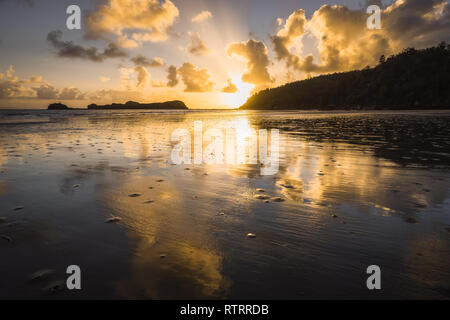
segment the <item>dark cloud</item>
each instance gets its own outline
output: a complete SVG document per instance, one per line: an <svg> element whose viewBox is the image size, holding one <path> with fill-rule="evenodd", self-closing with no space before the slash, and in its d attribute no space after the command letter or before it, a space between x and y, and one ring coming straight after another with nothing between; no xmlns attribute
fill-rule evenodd
<svg viewBox="0 0 450 320"><path fill-rule="evenodd" d="M122 49L113 43L109 43L107 47L101 52L95 47L86 48L80 45L75 44L71 41L61 41L62 33L60 30L50 32L47 36L47 41L57 50L57 56L65 58L75 58L89 60L95 62L102 62L106 59L111 58L120 58L128 56L126 52Z"/></svg>
<svg viewBox="0 0 450 320"><path fill-rule="evenodd" d="M177 69L175 66L171 65L167 70L168 73L167 78L168 81L167 84L168 87L174 87L178 84L177 73Z"/></svg>
<svg viewBox="0 0 450 320"><path fill-rule="evenodd" d="M151 59L149 59L146 57L140 54L130 60L138 67L161 67L165 64L163 59L159 57L155 57Z"/></svg>
<svg viewBox="0 0 450 320"><path fill-rule="evenodd" d="M39 87L34 88L35 91L38 99L56 99L58 96L58 90L52 86L48 84L44 84Z"/></svg>

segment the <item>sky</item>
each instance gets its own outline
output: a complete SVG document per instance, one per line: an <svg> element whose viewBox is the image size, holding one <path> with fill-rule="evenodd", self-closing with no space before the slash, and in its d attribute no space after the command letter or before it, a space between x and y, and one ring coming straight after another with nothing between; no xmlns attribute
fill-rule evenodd
<svg viewBox="0 0 450 320"><path fill-rule="evenodd" d="M323 74L353 70L376 65L381 55L393 55L408 47L425 48L450 39L450 6L447 0L338 0L330 1L308 0L36 0L0 0L0 108L46 108L49 103L59 101L71 107L83 108L90 104L122 103L130 100L142 102L157 102L171 100L182 100L191 108L235 108L243 104L248 97L260 90ZM69 30L66 25L68 6L76 4L81 10L81 29ZM381 29L367 29L367 6L375 4L381 8Z"/></svg>

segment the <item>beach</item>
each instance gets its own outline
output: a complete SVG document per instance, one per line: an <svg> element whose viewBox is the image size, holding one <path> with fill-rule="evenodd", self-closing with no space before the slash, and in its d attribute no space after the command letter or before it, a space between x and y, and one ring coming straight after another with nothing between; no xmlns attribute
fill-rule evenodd
<svg viewBox="0 0 450 320"><path fill-rule="evenodd" d="M350 299L450 299L450 111L373 111L359 112L337 111L204 111L82 110L60 111L28 110L1 110L0 119L0 298L51 299ZM177 128L193 132L195 122L202 122L202 130L233 128L238 144L248 142L250 131L279 129L279 162L276 173L261 175L261 163L174 163L172 152L177 142L171 138ZM65 285L68 265L79 265L82 276L82 290L66 290ZM366 268L378 264L382 273L382 290L368 291Z"/></svg>

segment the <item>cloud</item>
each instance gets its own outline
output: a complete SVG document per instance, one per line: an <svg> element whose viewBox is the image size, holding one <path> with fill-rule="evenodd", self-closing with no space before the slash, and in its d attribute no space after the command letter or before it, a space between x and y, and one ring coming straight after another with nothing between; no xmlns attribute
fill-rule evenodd
<svg viewBox="0 0 450 320"><path fill-rule="evenodd" d="M37 97L39 99L56 99L58 96L59 91L54 87L48 84L44 84L39 87L33 89L36 91Z"/></svg>
<svg viewBox="0 0 450 320"><path fill-rule="evenodd" d="M285 59L288 66L295 66L298 62L298 57L290 52L290 51L295 45L299 52L301 51L301 47L298 40L302 38L305 32L305 26L307 22L304 10L300 9L300 10L295 11L290 15L286 21L284 26L275 36L271 37L272 43L278 60ZM283 21L282 19L278 18L277 22L280 26Z"/></svg>
<svg viewBox="0 0 450 320"><path fill-rule="evenodd" d="M110 81L111 79L111 78L103 76L100 76L99 79L101 82L105 83Z"/></svg>
<svg viewBox="0 0 450 320"><path fill-rule="evenodd" d="M15 71L14 67L11 65L4 73L0 73L0 99L28 98L35 98L35 92L30 88L25 85L33 82L27 79L21 80L16 76L14 75Z"/></svg>
<svg viewBox="0 0 450 320"><path fill-rule="evenodd" d="M120 74L120 78L119 91L137 91L135 90L141 91L147 88L147 87L150 82L150 74L147 69L143 66L137 66L129 68L125 67L120 67L119 70Z"/></svg>
<svg viewBox="0 0 450 320"><path fill-rule="evenodd" d="M187 48L188 52L194 55L200 56L204 56L209 54L211 53L210 49L206 46L200 38L198 33L194 33L190 32L188 33L191 38L191 42L188 46Z"/></svg>
<svg viewBox="0 0 450 320"><path fill-rule="evenodd" d="M207 92L211 91L214 83L210 79L210 74L207 69L201 69L197 68L191 63L187 62L182 65L177 71L185 85L185 92Z"/></svg>
<svg viewBox="0 0 450 320"><path fill-rule="evenodd" d="M177 73L177 69L175 66L171 65L167 70L168 73L167 78L167 86L170 87L174 87L178 84Z"/></svg>
<svg viewBox="0 0 450 320"><path fill-rule="evenodd" d="M154 57L153 59L149 59L146 57L140 54L130 60L137 66L150 67L161 67L165 65L164 61L162 58L158 57Z"/></svg>
<svg viewBox="0 0 450 320"><path fill-rule="evenodd" d="M137 74L137 83L136 87L141 90L145 89L147 86L150 80L150 75L146 68L143 66L139 66L135 68L135 70Z"/></svg>
<svg viewBox="0 0 450 320"><path fill-rule="evenodd" d="M87 27L86 37L89 39L97 39L101 38L108 39L114 37L119 45L123 47L136 47L144 42L148 41L152 42L165 41L168 37L170 29L179 15L179 11L175 5L169 0L161 2L157 0L106 0L93 11L89 13L86 19Z"/></svg>
<svg viewBox="0 0 450 320"><path fill-rule="evenodd" d="M228 93L234 93L238 91L238 90L235 84L232 83L231 79L228 79L227 82L228 83L227 86L222 89L221 92Z"/></svg>
<svg viewBox="0 0 450 320"><path fill-rule="evenodd" d="M115 44L111 43L101 52L95 47L86 48L82 46L75 44L71 41L61 41L62 33L60 30L50 32L47 36L47 40L54 48L58 50L56 54L58 57L67 58L75 58L89 60L95 62L102 62L106 59L111 58L120 58L128 56L126 52Z"/></svg>
<svg viewBox="0 0 450 320"><path fill-rule="evenodd" d="M31 76L29 80L30 83L42 83L43 81L43 77L41 76Z"/></svg>
<svg viewBox="0 0 450 320"><path fill-rule="evenodd" d="M84 100L85 98L85 94L82 93L78 88L74 87L67 87L60 90L58 97L61 100Z"/></svg>
<svg viewBox="0 0 450 320"><path fill-rule="evenodd" d="M267 47L262 41L258 41L250 38L247 42L233 43L229 44L227 48L227 52L230 57L234 56L238 56L242 58L246 61L246 69L242 77L242 81L260 86L264 86L273 82L268 71L269 61L267 54Z"/></svg>
<svg viewBox="0 0 450 320"><path fill-rule="evenodd" d="M0 99L45 99L49 100L53 99L68 100L82 100L86 97L80 90L74 87L67 87L60 90L48 83L44 81L42 76L32 76L28 79L19 79L19 77L15 76L15 71L13 66L10 66L4 73L0 73ZM37 84L41 86L33 87L31 86Z"/></svg>
<svg viewBox="0 0 450 320"><path fill-rule="evenodd" d="M191 21L195 23L199 23L207 20L213 17L212 13L210 11L204 10L198 14L194 17L193 17Z"/></svg>
<svg viewBox="0 0 450 320"><path fill-rule="evenodd" d="M36 93L36 98L40 99L49 100L56 100L54 99L63 100L85 100L85 95L78 88L74 87L67 87L59 90L50 84L46 83L38 87L32 88Z"/></svg>
<svg viewBox="0 0 450 320"><path fill-rule="evenodd" d="M271 37L277 59L286 61L287 66L295 70L310 73L324 73L345 71L362 68L368 65L375 65L382 54L387 55L395 54L407 47L413 47L422 48L437 44L441 41L450 39L450 4L445 0L398 0L384 8L381 14L382 30L369 30L366 25L368 15L365 11L366 7L361 10L353 10L343 6L331 5L324 5L315 12L310 20L306 21L303 10L297 10L288 19L283 29L276 35ZM317 62L311 54L302 57L299 52L293 53L292 47L300 48L303 35L309 33L317 39L319 56ZM299 26L293 29L290 20Z"/></svg>

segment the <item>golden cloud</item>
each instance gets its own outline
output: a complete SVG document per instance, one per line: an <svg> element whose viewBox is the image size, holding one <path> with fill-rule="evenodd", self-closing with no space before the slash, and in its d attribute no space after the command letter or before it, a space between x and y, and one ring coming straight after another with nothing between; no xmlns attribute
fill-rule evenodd
<svg viewBox="0 0 450 320"><path fill-rule="evenodd" d="M407 47L426 47L448 39L450 34L450 11L448 2L444 0L431 0L427 1L415 0L398 0L391 5L384 9L381 14L382 30L369 30L366 25L368 14L364 11L350 9L344 6L330 5L324 5L314 13L311 19L307 22L303 10L297 10L288 18L282 30L276 35L271 37L275 52L278 60L284 60L287 66L299 71L310 73L323 73L353 70L376 64L381 54L390 55L398 52ZM308 32L318 40L319 64L311 54L301 57L299 53L292 53L292 47L301 48L303 36Z"/></svg>
<svg viewBox="0 0 450 320"><path fill-rule="evenodd" d="M264 86L273 82L268 71L268 67L270 63L268 58L266 45L262 41L258 41L250 38L247 42L233 43L229 44L227 48L227 52L230 57L235 56L243 58L246 62L246 69L242 77L242 81L260 86Z"/></svg>
<svg viewBox="0 0 450 320"><path fill-rule="evenodd" d="M204 10L203 11L196 15L191 21L197 23L199 23L207 20L213 17L212 13L210 11Z"/></svg>
<svg viewBox="0 0 450 320"><path fill-rule="evenodd" d="M227 86L222 89L221 92L228 93L234 93L238 91L238 89L235 84L230 80L232 79L227 79Z"/></svg>
<svg viewBox="0 0 450 320"><path fill-rule="evenodd" d="M108 0L97 7L97 9L89 14L86 19L87 27L87 38L93 39L115 37L119 45L123 47L136 47L143 42L148 41L154 42L167 40L169 30L179 15L179 10L170 0L166 0L162 3L157 0L143 0L139 1L133 0Z"/></svg>
<svg viewBox="0 0 450 320"><path fill-rule="evenodd" d="M194 55L200 56L204 56L210 54L211 50L206 46L200 38L199 34L190 32L188 33L191 38L191 42L188 46L187 48L188 52Z"/></svg>
<svg viewBox="0 0 450 320"><path fill-rule="evenodd" d="M203 68L197 68L191 63L187 62L182 65L177 71L185 85L185 92L207 92L212 91L213 83L210 79L211 76L208 70Z"/></svg>

